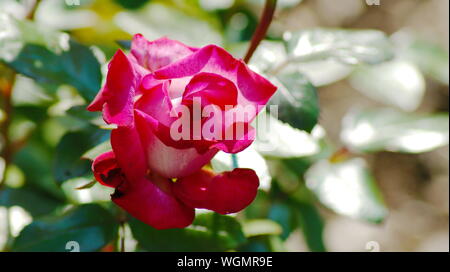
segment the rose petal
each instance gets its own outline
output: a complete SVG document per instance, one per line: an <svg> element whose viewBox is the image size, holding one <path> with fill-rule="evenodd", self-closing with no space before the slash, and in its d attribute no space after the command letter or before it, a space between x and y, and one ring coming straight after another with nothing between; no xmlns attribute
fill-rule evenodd
<svg viewBox="0 0 450 272"><path fill-rule="evenodd" d="M152 72L158 69L166 66L178 60L191 54L197 50L197 48L188 47L182 43L177 41L164 38L152 41L151 42L147 40L140 34L136 34L133 38L131 48L131 54L135 57L139 64Z"/></svg>
<svg viewBox="0 0 450 272"><path fill-rule="evenodd" d="M115 157L114 152L110 151L102 154L95 158L92 165L92 170L94 174L96 180L103 185L110 187L115 188L119 186L124 182L124 178L122 175L121 170L117 163L117 161Z"/></svg>
<svg viewBox="0 0 450 272"><path fill-rule="evenodd" d="M259 105L265 105L273 94L274 94L277 88L269 81L265 78L258 74L250 70L244 63L240 63L237 74L237 84L240 91L244 97L248 100L258 104Z"/></svg>
<svg viewBox="0 0 450 272"><path fill-rule="evenodd" d="M137 100L135 104L135 108L146 113L164 125L169 126L174 118L170 116L170 112L172 109L172 105L171 100L168 94L169 81L165 81L145 91L145 93Z"/></svg>
<svg viewBox="0 0 450 272"><path fill-rule="evenodd" d="M168 79L179 78L188 76L192 76L201 72L207 72L221 75L234 82L236 81L236 75L237 67L240 61L235 59L227 52L223 49L215 45L207 45L190 55L173 63L155 71L155 77L159 79Z"/></svg>
<svg viewBox="0 0 450 272"><path fill-rule="evenodd" d="M97 95L93 102L86 108L90 111L103 111L103 116L105 121L110 124L116 124L120 126L130 126L133 121L133 101L135 93L136 83L137 77L132 64L126 55L120 50L118 50L109 64L109 68L105 85Z"/></svg>
<svg viewBox="0 0 450 272"><path fill-rule="evenodd" d="M236 87L233 82L219 75L210 73L199 73L194 76L190 81L186 87L183 97L182 104L191 104L194 98L199 98L203 106L210 104L218 105L224 111L226 106L234 107L237 103L238 92Z"/></svg>
<svg viewBox="0 0 450 272"><path fill-rule="evenodd" d="M236 59L223 49L214 45L209 45L200 49L196 52L180 60L160 69L155 72L155 77L161 79L170 79L191 76L203 72L214 73L222 76L235 83L238 88L240 95L237 101L244 106L250 103L255 103L261 105L266 104L277 88L266 79L260 75L250 70L245 63Z"/></svg>
<svg viewBox="0 0 450 272"><path fill-rule="evenodd" d="M118 166L122 169L124 173L128 180L138 180L147 173L147 164L146 159L140 139L140 138L135 128L120 127L111 131L111 145L116 157Z"/></svg>
<svg viewBox="0 0 450 272"><path fill-rule="evenodd" d="M167 180L160 181L156 183L142 176L140 180L135 180L124 189L120 187L116 189L116 191L112 196L113 202L120 206L137 219L157 229L183 228L191 224L195 215L194 209L183 204L173 196L171 185L171 181Z"/></svg>
<svg viewBox="0 0 450 272"><path fill-rule="evenodd" d="M209 209L222 214L226 214L238 212L245 208L253 201L256 196L259 184L259 180L255 172L250 169L237 168L230 172L224 172L217 175L207 170L202 170L192 175L178 179L173 186L173 190L176 196L183 202L192 207Z"/></svg>
<svg viewBox="0 0 450 272"><path fill-rule="evenodd" d="M143 150L147 157L148 165L151 171L154 171L163 176L169 178L175 178L189 175L196 172L209 162L218 151L217 149L211 149L201 155L194 147L186 148L175 148L166 144L169 142L174 142L167 127L165 132L161 129L164 127L159 124L157 120L142 111L136 110L135 113L135 117L136 127L138 132L143 146ZM159 138L165 138L164 142ZM182 140L179 145L183 145Z"/></svg>
<svg viewBox="0 0 450 272"><path fill-rule="evenodd" d="M231 124L224 133L223 140L218 141L209 148L216 148L221 150L227 153L237 153L242 151L252 144L252 143L256 137L256 130L252 126L247 123L238 123Z"/></svg>

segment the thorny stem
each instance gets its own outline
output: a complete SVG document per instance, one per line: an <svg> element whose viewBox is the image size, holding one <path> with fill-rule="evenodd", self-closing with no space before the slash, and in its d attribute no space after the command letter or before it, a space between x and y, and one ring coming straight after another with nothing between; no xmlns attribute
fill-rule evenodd
<svg viewBox="0 0 450 272"><path fill-rule="evenodd" d="M277 0L266 0L261 19L253 35L250 45L244 58L244 63L248 63L261 41L263 40L272 21L273 17L276 7Z"/></svg>

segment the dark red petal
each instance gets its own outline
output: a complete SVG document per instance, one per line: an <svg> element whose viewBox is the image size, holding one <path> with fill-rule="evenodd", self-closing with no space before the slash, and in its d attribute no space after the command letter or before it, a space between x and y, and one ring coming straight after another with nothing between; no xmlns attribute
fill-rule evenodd
<svg viewBox="0 0 450 272"><path fill-rule="evenodd" d="M140 178L142 179L132 181L128 187L123 190L119 187L116 192L112 197L113 202L120 206L137 219L157 229L183 228L191 224L195 215L195 210L183 204L173 196L171 188L171 180L158 181L165 184L156 184L145 177Z"/></svg>
<svg viewBox="0 0 450 272"><path fill-rule="evenodd" d="M173 187L175 195L186 204L196 208L205 208L224 214L239 212L250 204L256 196L259 184L259 180L255 172L250 169L237 168L230 172L226 172L216 175L206 170L202 170L190 176L178 179Z"/></svg>
<svg viewBox="0 0 450 272"><path fill-rule="evenodd" d="M121 170L117 163L114 153L111 151L102 154L95 158L92 165L92 170L97 181L103 185L109 187L116 188L124 182L124 178Z"/></svg>
<svg viewBox="0 0 450 272"><path fill-rule="evenodd" d="M138 179L146 175L148 168L145 155L143 149L139 136L135 128L120 127L111 131L111 145L116 157L118 166L122 169L128 180L132 181Z"/></svg>

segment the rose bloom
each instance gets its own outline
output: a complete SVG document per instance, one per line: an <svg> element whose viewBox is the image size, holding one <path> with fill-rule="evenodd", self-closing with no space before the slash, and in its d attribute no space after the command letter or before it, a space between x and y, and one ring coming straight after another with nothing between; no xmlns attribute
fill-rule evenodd
<svg viewBox="0 0 450 272"><path fill-rule="evenodd" d="M254 139L255 131L249 124L277 89L268 80L249 69L243 61L234 58L222 48L212 45L199 48L190 47L180 42L164 38L149 42L139 33L133 39L129 56L118 50L110 62L106 82L94 100L87 108L91 111L102 111L105 122L118 126L111 133L112 150L100 155L94 160L92 167L96 180L103 185L116 188L111 200L136 218L157 229L182 228L191 224L195 215L195 208L208 209L222 214L235 213L245 208L255 199L259 182L254 170L238 168L228 172L214 173L208 164L217 152L237 153L249 146ZM195 126L204 127L208 121L219 121L210 136L195 137ZM187 122L189 130L182 138L172 136L180 131L173 128L180 118ZM200 109L213 108L213 114L199 116L181 116L191 113L196 106L196 100ZM226 134L235 130L240 132L230 139ZM242 108L251 109L243 114L239 114Z"/></svg>

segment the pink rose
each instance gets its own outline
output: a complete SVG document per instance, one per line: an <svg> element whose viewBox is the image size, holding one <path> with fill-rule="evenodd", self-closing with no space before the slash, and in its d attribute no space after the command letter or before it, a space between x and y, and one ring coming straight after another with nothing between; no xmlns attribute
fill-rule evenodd
<svg viewBox="0 0 450 272"><path fill-rule="evenodd" d="M106 123L118 125L111 133L112 151L102 154L95 159L92 167L95 177L101 184L115 188L112 200L136 218L158 229L186 227L192 223L195 213L193 208L206 208L222 214L238 212L250 204L256 196L259 180L253 170L237 168L230 172L214 173L206 166L219 150L229 153L240 152L251 144L256 132L249 124L277 89L268 80L252 71L240 60L234 58L222 48L211 44L202 48L193 48L176 41L164 38L150 42L138 33L133 38L130 55L126 55L119 49L110 62L106 83L95 99L87 108L91 111L102 111Z"/></svg>

